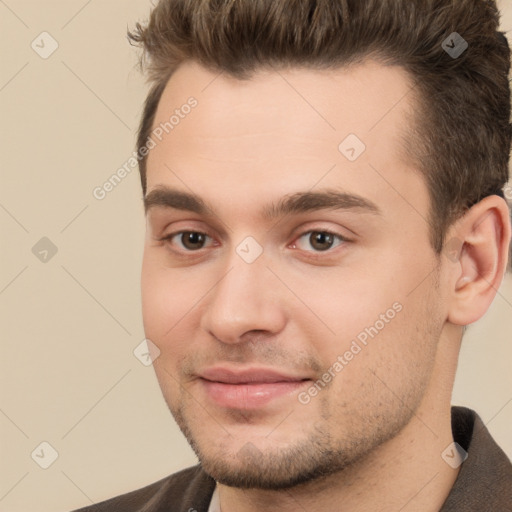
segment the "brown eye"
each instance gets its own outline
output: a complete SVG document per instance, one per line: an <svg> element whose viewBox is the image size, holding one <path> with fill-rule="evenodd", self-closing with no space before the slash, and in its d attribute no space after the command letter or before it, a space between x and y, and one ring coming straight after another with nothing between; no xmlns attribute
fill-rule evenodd
<svg viewBox="0 0 512 512"><path fill-rule="evenodd" d="M337 247L348 240L341 235L340 235L326 231L308 231L298 238L295 247L308 252L326 252Z"/></svg>
<svg viewBox="0 0 512 512"><path fill-rule="evenodd" d="M182 245L185 249L190 250L197 250L203 248L206 241L207 235L197 232L184 232L179 235L179 237Z"/></svg>
<svg viewBox="0 0 512 512"><path fill-rule="evenodd" d="M311 247L318 251L325 251L331 248L335 241L335 236L329 233L325 232L313 232L310 234L309 241Z"/></svg>

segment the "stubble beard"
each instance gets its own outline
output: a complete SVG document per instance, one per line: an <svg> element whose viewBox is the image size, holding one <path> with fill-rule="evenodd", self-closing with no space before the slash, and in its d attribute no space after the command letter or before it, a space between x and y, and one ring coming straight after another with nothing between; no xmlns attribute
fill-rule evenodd
<svg viewBox="0 0 512 512"><path fill-rule="evenodd" d="M298 440L293 440L285 445L260 450L255 442L248 441L237 450L233 450L227 432L222 441L215 440L205 441L196 428L209 429L204 419L202 423L188 419L186 412L186 404L182 400L178 407L169 407L177 424L197 456L205 472L218 482L227 486L244 489L283 490L322 480L341 472L361 461L377 447L396 436L409 422L415 411L407 407L399 407L395 408L393 417L383 422L382 418L370 417L358 424L362 426L357 432L351 430L350 435L334 440L328 428L330 413L322 406L322 420L313 426L308 434ZM211 431L218 430L217 426L212 418L210 422Z"/></svg>

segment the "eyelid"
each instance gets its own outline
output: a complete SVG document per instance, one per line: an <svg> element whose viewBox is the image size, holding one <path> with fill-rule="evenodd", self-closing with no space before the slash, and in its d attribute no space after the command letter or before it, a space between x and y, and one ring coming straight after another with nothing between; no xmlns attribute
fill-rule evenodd
<svg viewBox="0 0 512 512"><path fill-rule="evenodd" d="M186 233L196 233L203 234L213 239L219 236L213 234L215 232L200 219L190 218L185 219L173 220L169 222L169 220L159 226L158 225L154 226L155 239L159 241L165 241L176 235ZM159 233L166 233L159 236L156 235Z"/></svg>
<svg viewBox="0 0 512 512"><path fill-rule="evenodd" d="M319 227L321 228L310 228L305 231L301 231L298 235L294 237L294 240L291 244L295 250L297 243L297 241L307 235L311 235L313 233L319 233L328 234L338 239L341 242L337 245L324 251L320 251L300 249L304 252L313 253L319 255L326 254L332 254L337 248L345 243L353 241L340 233L333 230Z"/></svg>
<svg viewBox="0 0 512 512"><path fill-rule="evenodd" d="M214 237L208 233L204 231L193 229L181 229L169 233L157 238L158 242L171 242L174 237L181 235L185 233L197 233L203 235L213 241L212 245L216 246ZM208 247L204 247L196 250L189 250L178 247L171 249L175 252L182 254L192 254L199 253Z"/></svg>
<svg viewBox="0 0 512 512"><path fill-rule="evenodd" d="M293 246L293 249L308 253L312 253L320 257L323 255L329 255L337 251L335 250L345 243L354 241L337 231L329 228L326 228L319 226L304 229L292 237L292 242L288 243L287 247ZM313 233L323 233L328 234L338 239L340 243L324 251L308 250L297 248L297 241L303 237ZM209 247L217 247L220 245L208 230L203 230L191 228L188 229L182 228L156 238L160 242L172 241L173 238L184 233L198 233L204 235L213 242L209 246L194 250L190 250L179 248L174 248L173 251L182 254L189 254L200 253Z"/></svg>

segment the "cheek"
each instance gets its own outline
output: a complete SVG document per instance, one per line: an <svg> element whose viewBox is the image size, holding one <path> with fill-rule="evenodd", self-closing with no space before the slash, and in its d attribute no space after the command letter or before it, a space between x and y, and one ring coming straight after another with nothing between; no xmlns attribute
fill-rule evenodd
<svg viewBox="0 0 512 512"><path fill-rule="evenodd" d="M157 251L146 250L142 265L141 285L142 301L142 312L145 325L158 332L161 335L167 331L159 332L163 328L169 329L195 307L194 306L207 291L207 285L198 273L188 269L174 269L165 265L165 258Z"/></svg>
<svg viewBox="0 0 512 512"><path fill-rule="evenodd" d="M348 349L349 342L359 336L363 343L369 329L373 332L375 325L378 331L389 328L399 314L403 299L395 283L381 273L372 275L368 272L342 268L336 269L330 268L328 272L311 274L307 277L302 273L289 278L294 284L297 294L303 301L293 314L295 321L300 322L304 330L318 333L312 339L324 340L327 336L332 343L321 343L322 347L333 346L337 354L343 348Z"/></svg>
<svg viewBox="0 0 512 512"><path fill-rule="evenodd" d="M163 393L168 403L173 410L177 407L181 396L179 386L181 380L180 369L180 362L187 356L190 338L187 331L194 313L194 305L198 299L198 294L193 282L181 271L176 271L163 265L161 259L157 259L154 255L145 253L142 268L141 283L142 311L145 336L157 346L160 352L158 357L153 361L153 367Z"/></svg>
<svg viewBox="0 0 512 512"><path fill-rule="evenodd" d="M429 278L418 288L418 272L395 260L394 266L366 266L366 270L340 269L306 279L297 275L297 287L307 306L300 316L296 310L294 317L300 324L300 330L314 340L314 351L324 368L342 377L336 381L352 388L376 379L372 370L392 386L400 387L408 378L420 381L425 379L424 370L430 368L435 354L436 341L442 321L439 311L434 311L435 298L429 292L433 284Z"/></svg>
<svg viewBox="0 0 512 512"><path fill-rule="evenodd" d="M207 290L206 285L200 280L198 275L181 269L177 270L167 267L162 263L161 258L157 258L153 255L145 253L143 263L141 281L142 311L144 327L146 336L158 345L173 337L175 332L188 317L194 313L194 307Z"/></svg>
<svg viewBox="0 0 512 512"><path fill-rule="evenodd" d="M172 313L172 308L168 308L168 293L166 280L164 271L158 269L155 263L151 261L151 257L145 253L142 266L141 285L142 313L145 332L147 337L154 341L161 336L156 336L162 329L163 326L169 322L168 315Z"/></svg>
<svg viewBox="0 0 512 512"><path fill-rule="evenodd" d="M356 428L358 424L367 424L372 417L376 425L390 414L402 415L404 411L415 410L423 396L428 385L435 359L436 333L427 322L420 318L414 304L405 304L400 312L381 329L382 324L373 325L361 331L364 335L364 343L356 337L347 337L342 350L333 351L329 360L331 365L336 360L334 356L338 353L342 356L342 370L336 374L330 396L325 395L332 413L342 413Z"/></svg>

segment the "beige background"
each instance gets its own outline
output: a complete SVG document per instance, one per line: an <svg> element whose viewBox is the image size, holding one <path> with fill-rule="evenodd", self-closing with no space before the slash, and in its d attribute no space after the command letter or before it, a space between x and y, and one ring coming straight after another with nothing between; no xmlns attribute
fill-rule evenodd
<svg viewBox="0 0 512 512"><path fill-rule="evenodd" d="M143 366L132 352L144 337L140 312L139 281L144 225L139 178L135 169L102 202L92 197L93 188L100 186L130 157L146 89L136 67L136 51L125 41L126 28L149 13L150 0L76 0L56 1L0 0L0 29L2 64L0 72L1 148L0 228L2 233L0 296L2 348L0 367L0 511L47 512L68 510L143 486L196 461L176 427L162 399L151 367ZM499 443L512 457L512 344L512 280L509 275L487 317L471 328L464 343L453 402L477 409ZM58 459L47 469L40 468L30 454L45 440L58 451ZM32 254L32 247L43 237L49 238L59 251L45 263ZM51 42L38 36L43 31L50 33L60 46L45 60L30 47L34 39L40 51L49 51ZM505 29L512 28L512 4L503 4ZM51 452L39 449L40 462Z"/></svg>

